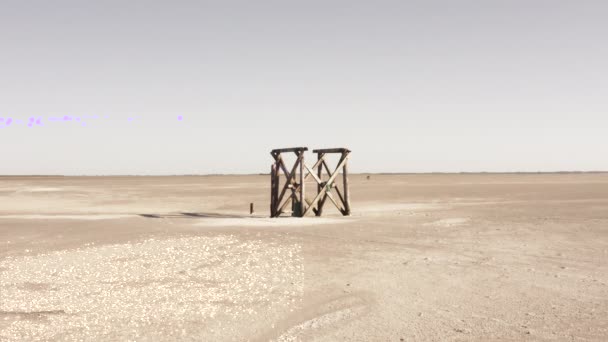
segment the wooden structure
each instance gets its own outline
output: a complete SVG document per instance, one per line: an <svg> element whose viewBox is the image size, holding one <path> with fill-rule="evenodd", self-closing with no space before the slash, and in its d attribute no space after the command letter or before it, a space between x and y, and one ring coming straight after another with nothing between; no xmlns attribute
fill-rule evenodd
<svg viewBox="0 0 608 342"><path fill-rule="evenodd" d="M270 152L275 161L271 168L271 217L278 217L284 210L288 203L292 202L292 216L302 216L306 209L305 202L304 160L304 153L309 149L306 147L297 147L293 148L275 149ZM283 158L282 153L289 153L294 152L297 158L292 167L288 169ZM280 174L282 170L286 178L283 188L279 190L280 184ZM291 192L287 198L283 201L285 194L289 191ZM296 179L296 172L299 168L299 179Z"/></svg>
<svg viewBox="0 0 608 342"><path fill-rule="evenodd" d="M302 217L312 212L317 216L321 216L325 203L329 199L344 216L350 215L350 206L347 161L351 151L345 148L321 149L313 150L317 155L317 162L311 167L305 164L304 155L308 148L304 147L297 147L293 148L275 149L270 152L275 161L271 168L271 190L270 213L271 217L277 217L284 213L287 206L291 202L291 216ZM306 181L311 176L316 183L317 193L312 200L306 197ZM340 157L337 165L332 172L328 164L327 155L340 153ZM288 168L282 154L294 152L296 159L292 167ZM336 179L342 172L342 190L341 192ZM285 181L281 188L281 171L285 176ZM332 191L339 197L334 199Z"/></svg>

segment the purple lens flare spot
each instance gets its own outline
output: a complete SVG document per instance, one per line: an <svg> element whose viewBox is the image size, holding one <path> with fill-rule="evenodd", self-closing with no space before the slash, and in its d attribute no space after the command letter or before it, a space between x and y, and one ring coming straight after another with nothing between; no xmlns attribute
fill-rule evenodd
<svg viewBox="0 0 608 342"><path fill-rule="evenodd" d="M73 115L45 116L47 115L40 116L24 117L22 118L0 117L0 126L4 127L12 125L17 126L21 125L29 127L40 126L46 126L43 120L49 120L51 123L54 122L76 121L83 126L88 126L89 121L86 119L109 119L110 115L85 114L80 116ZM136 116L121 117L129 122L141 121L142 117L138 115ZM184 121L184 115L176 115L173 117L180 121ZM87 121L87 125L83 124Z"/></svg>

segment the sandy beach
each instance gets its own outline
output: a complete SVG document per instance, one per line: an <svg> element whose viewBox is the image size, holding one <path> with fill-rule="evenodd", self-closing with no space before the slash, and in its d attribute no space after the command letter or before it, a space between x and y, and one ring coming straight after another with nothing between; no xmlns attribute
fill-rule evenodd
<svg viewBox="0 0 608 342"><path fill-rule="evenodd" d="M0 177L0 341L50 340L143 341L176 340L221 341L432 341L547 340L608 341L608 174L467 174L389 175L353 175L351 179L352 215L346 218L329 206L322 217L269 219L269 176L112 177ZM251 201L257 212L248 214Z"/></svg>

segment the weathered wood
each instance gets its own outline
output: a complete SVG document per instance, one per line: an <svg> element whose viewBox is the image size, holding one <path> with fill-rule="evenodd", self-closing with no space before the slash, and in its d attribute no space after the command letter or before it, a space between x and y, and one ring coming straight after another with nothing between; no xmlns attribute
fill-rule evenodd
<svg viewBox="0 0 608 342"><path fill-rule="evenodd" d="M325 169L328 174L329 175L333 174L336 170L332 171L334 172L330 171L330 170L326 162L327 161L323 161L323 165Z"/></svg>
<svg viewBox="0 0 608 342"><path fill-rule="evenodd" d="M343 160L344 158L345 162L342 169L343 183L344 197L342 200L344 206L344 210L343 214L349 216L350 214L350 200L349 196L348 175L348 163L347 163L349 152L345 152L343 155Z"/></svg>
<svg viewBox="0 0 608 342"><path fill-rule="evenodd" d="M319 163L322 163L324 159L324 157L323 157L315 163L311 168L307 168L310 170L308 171L313 170L316 168L321 164ZM305 180L309 179L308 178L311 174L312 173L310 173L305 176Z"/></svg>
<svg viewBox="0 0 608 342"><path fill-rule="evenodd" d="M312 203L313 205L317 204L317 203L323 194L325 194L328 190L328 186L332 186L331 185L337 176L339 172L334 172L330 177L328 181L326 186L322 188L322 189L313 200ZM344 157L338 165L337 170L341 168L346 161L347 160ZM310 212L312 207L309 207L304 214L304 216Z"/></svg>
<svg viewBox="0 0 608 342"><path fill-rule="evenodd" d="M291 196L285 200L283 204L279 207L277 215L278 216L283 213L284 210L288 203L289 204L291 201Z"/></svg>
<svg viewBox="0 0 608 342"><path fill-rule="evenodd" d="M342 209L346 207L346 205L340 192L334 180L331 182L327 182L322 184L321 185L326 187L326 191L324 196L318 201L317 206L317 211L318 215L322 214L323 208L327 198L331 196L329 192L333 189L335 189L342 203L342 206L338 205L333 197L329 198L339 211L344 215L346 215L346 209ZM330 176L338 173L343 161L345 162L346 154L343 154L341 157L335 170L332 172L329 167L325 161L321 162L323 167ZM322 153L318 153L319 156ZM321 165L318 167L321 168Z"/></svg>
<svg viewBox="0 0 608 342"><path fill-rule="evenodd" d="M278 201L280 204L283 199L285 193L289 187L292 183L292 178L294 178L295 174L295 172L298 166L298 162L302 161L299 157L298 160L294 164L291 171L287 174L286 175L287 179L286 183L283 188L280 195ZM293 195L293 190L292 193Z"/></svg>
<svg viewBox="0 0 608 342"><path fill-rule="evenodd" d="M316 164L317 166L318 164L318 172L317 176L318 180L317 193L321 192L323 186L322 181L323 166L325 155L324 153L317 153L318 160ZM320 201L315 212L316 217L317 216L321 216L322 214L323 201Z"/></svg>
<svg viewBox="0 0 608 342"><path fill-rule="evenodd" d="M300 208L296 194L293 191L291 195L290 194L291 210L291 216L297 217L301 217Z"/></svg>
<svg viewBox="0 0 608 342"><path fill-rule="evenodd" d="M336 206L341 213L344 213L344 211L342 207L337 203L333 197L330 192L326 192L327 199L328 197L332 203Z"/></svg>
<svg viewBox="0 0 608 342"><path fill-rule="evenodd" d="M294 147L296 148L275 149L270 152L275 161L271 168L271 217L278 217L284 212L286 205L292 204L292 216L304 216L311 212L318 216L322 215L324 203L329 199L344 216L350 214L350 208L348 184L348 169L346 165L350 151L345 148L324 149L314 150L317 155L317 160L311 168L304 163L304 154L308 149L304 147ZM310 176L317 184L317 193L312 201L306 197L306 181ZM342 155L335 169L331 171L325 158L327 153L341 153ZM283 152L292 152L298 157L289 171L282 156ZM344 195L336 183L337 178L340 174L340 169L343 177L342 184ZM281 170L285 175L285 184L281 185ZM328 175L327 181L323 181L323 173L324 169ZM336 198L330 193L333 188L339 198ZM285 194L290 190L289 197Z"/></svg>
<svg viewBox="0 0 608 342"><path fill-rule="evenodd" d="M317 149L313 150L313 153L350 153L351 151L345 148L329 148L327 149Z"/></svg>
<svg viewBox="0 0 608 342"><path fill-rule="evenodd" d="M308 148L306 147L295 147L291 148L288 148L274 149L270 152L272 153L281 154L279 153L288 152L301 152L308 151Z"/></svg>
<svg viewBox="0 0 608 342"><path fill-rule="evenodd" d="M338 196L342 204L343 203L344 205L345 201L343 195L341 193L340 189L337 187L332 188L336 191L336 193Z"/></svg>
<svg viewBox="0 0 608 342"><path fill-rule="evenodd" d="M317 184L321 184L322 182L318 176L314 173L314 166L312 169L306 165L304 165L308 172L304 180L306 180L310 174L313 178L317 183Z"/></svg>
<svg viewBox="0 0 608 342"><path fill-rule="evenodd" d="M302 152L299 152L299 166L300 176L299 193L300 197L299 200L300 210L299 212L302 216L306 209L305 194L305 188L304 167L304 151L300 151Z"/></svg>
<svg viewBox="0 0 608 342"><path fill-rule="evenodd" d="M280 169L276 161L272 166L271 170L272 176L271 174L272 179L271 184L271 217L275 217L278 216L278 205L279 205L278 201L280 182Z"/></svg>
<svg viewBox="0 0 608 342"><path fill-rule="evenodd" d="M323 211L324 205L326 203L327 197L327 193L326 191L322 198L318 201L317 205L317 209L320 214L321 215Z"/></svg>
<svg viewBox="0 0 608 342"><path fill-rule="evenodd" d="M271 186L270 193L271 191L270 209L271 217L275 217L276 205L275 191L276 171L276 164L272 164L271 167L270 178L271 176Z"/></svg>
<svg viewBox="0 0 608 342"><path fill-rule="evenodd" d="M282 157L279 156L278 163L279 166L283 171L286 175L289 174L289 171L288 171L282 158Z"/></svg>

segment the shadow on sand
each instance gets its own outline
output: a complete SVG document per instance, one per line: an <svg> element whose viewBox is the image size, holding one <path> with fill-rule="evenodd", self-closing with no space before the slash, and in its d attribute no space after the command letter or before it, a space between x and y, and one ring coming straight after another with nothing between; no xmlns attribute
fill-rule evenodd
<svg viewBox="0 0 608 342"><path fill-rule="evenodd" d="M139 216L147 218L153 218L157 219L162 218L249 218L253 216L249 215L237 215L233 214L211 213L206 213L184 212L179 213L163 214L138 214Z"/></svg>

